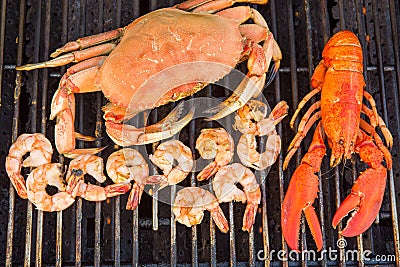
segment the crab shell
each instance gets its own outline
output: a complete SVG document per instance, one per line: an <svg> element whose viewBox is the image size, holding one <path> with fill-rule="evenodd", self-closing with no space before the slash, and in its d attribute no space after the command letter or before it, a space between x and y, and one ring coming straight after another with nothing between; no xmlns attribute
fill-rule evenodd
<svg viewBox="0 0 400 267"><path fill-rule="evenodd" d="M241 22L210 14L195 14L172 8L166 8L146 14L133 22L125 28L125 33L117 47L107 58L101 67L97 79L97 84L109 100L116 105L138 111L163 105L190 95L201 89L209 83L217 81L231 71L242 57L241 55L243 50L242 37L238 27Z"/></svg>

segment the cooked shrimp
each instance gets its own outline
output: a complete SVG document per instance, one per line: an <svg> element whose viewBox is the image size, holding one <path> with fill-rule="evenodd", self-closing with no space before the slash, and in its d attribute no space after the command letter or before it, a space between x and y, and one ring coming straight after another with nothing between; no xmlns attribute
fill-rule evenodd
<svg viewBox="0 0 400 267"><path fill-rule="evenodd" d="M237 150L238 155L243 165L259 170L263 170L270 166L276 161L281 149L281 139L276 130L275 125L281 121L287 114L288 106L285 101L280 101L272 111L268 118L258 121L254 127L255 131L250 131L256 134L248 133L241 128L242 124L239 128L236 124L237 129L244 132L244 133L239 140ZM256 150L257 148L256 135L262 136L266 135L268 138L265 147L265 151L261 154Z"/></svg>
<svg viewBox="0 0 400 267"><path fill-rule="evenodd" d="M237 110L235 117L235 122L233 128L240 131L241 133L246 134L260 135L260 129L261 127L260 122L266 117L268 109L266 104L260 101L256 100L249 100L243 107Z"/></svg>
<svg viewBox="0 0 400 267"><path fill-rule="evenodd" d="M213 194L208 191L198 187L186 187L178 192L173 205L173 212L175 216L177 221L189 227L195 225L200 224L203 218L204 214L204 210L209 210L214 221L218 227L222 232L226 233L229 229L228 223L220 207L216 198Z"/></svg>
<svg viewBox="0 0 400 267"><path fill-rule="evenodd" d="M104 166L102 158L89 154L85 154L77 157L70 162L66 179L68 184L67 187L67 192L71 194L74 197L78 196L90 201L102 201L108 198L123 194L129 191L131 186L129 182L114 184L105 187L84 183L84 175L88 174L94 177L100 183L104 182L106 178L103 173Z"/></svg>
<svg viewBox="0 0 400 267"><path fill-rule="evenodd" d="M215 176L212 183L215 194L220 203L224 202L239 201L247 204L243 219L243 224L242 231L250 231L255 219L257 209L261 199L261 194L260 187L253 172L251 170L239 163L234 163L220 169ZM243 191L236 187L237 182L243 186Z"/></svg>
<svg viewBox="0 0 400 267"><path fill-rule="evenodd" d="M61 167L61 164L55 163L47 163L36 168L29 174L26 181L27 191L27 197L39 210L51 212L63 210L67 208L72 205L75 200L69 193L65 192L59 192L51 196L46 192L47 185L51 185L57 187L61 191L65 191L65 186L63 183Z"/></svg>
<svg viewBox="0 0 400 267"><path fill-rule="evenodd" d="M39 133L34 134L23 134L19 136L15 142L11 145L8 156L6 158L6 164L5 162L6 171L17 193L21 198L26 199L27 195L26 186L24 178L21 174L21 167L37 167L46 163L50 163L53 151L52 146L50 142L44 135ZM30 152L30 156L23 160L23 156Z"/></svg>
<svg viewBox="0 0 400 267"><path fill-rule="evenodd" d="M215 160L208 165L197 175L197 179L200 181L207 179L213 175L222 167L227 165L232 160L234 153L234 144L233 140L231 136L225 129L221 128L217 128L213 129L205 129L201 130L201 133L196 142L196 148L199 152L202 158L207 159L213 159Z"/></svg>
<svg viewBox="0 0 400 267"><path fill-rule="evenodd" d="M134 180L135 182L133 186L127 202L126 209L131 210L135 209L139 205L141 197L143 192L143 188L145 183L144 179L149 176L149 170L148 165L143 157L139 151L129 148L124 148L113 153L108 157L106 165L106 169L107 173L113 182L117 184L120 183L125 183Z"/></svg>
<svg viewBox="0 0 400 267"><path fill-rule="evenodd" d="M181 141L177 140L170 140L160 144L154 152L154 154L149 156L150 160L158 167L163 171L163 175L157 175L151 176L146 179L147 184L151 183L152 184L156 183L158 186L157 190L160 190L166 186L171 185L177 184L185 179L192 169L193 167L193 162L192 153L189 147L185 146ZM178 164L174 167L174 161Z"/></svg>
<svg viewBox="0 0 400 267"><path fill-rule="evenodd" d="M250 100L246 105L241 108L236 112L235 121L233 127L237 130L244 134L251 134L257 136L263 136L267 135L275 130L275 126L288 114L288 104L284 101L279 102L271 112L268 118L265 118L267 113L267 105L261 101L255 100Z"/></svg>

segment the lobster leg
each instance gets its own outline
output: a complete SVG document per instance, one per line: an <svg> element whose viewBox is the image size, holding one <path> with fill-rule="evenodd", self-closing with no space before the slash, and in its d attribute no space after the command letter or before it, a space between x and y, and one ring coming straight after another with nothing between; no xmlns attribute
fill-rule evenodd
<svg viewBox="0 0 400 267"><path fill-rule="evenodd" d="M282 231L285 239L289 247L294 250L298 250L298 240L300 229L300 222L302 211L304 213L314 239L318 250L321 250L323 241L320 224L317 216L312 204L317 197L318 187L318 177L314 174L319 171L321 163L326 151L326 146L325 146L322 134L322 125L320 121L317 127L311 144L307 152L303 158L299 167L297 168L292 177L282 205L281 218Z"/></svg>
<svg viewBox="0 0 400 267"><path fill-rule="evenodd" d="M298 106L290 122L290 126L293 130L295 120L297 117L300 111L309 100L315 95L321 91L321 88L316 88L309 93L302 99L298 105Z"/></svg>
<svg viewBox="0 0 400 267"><path fill-rule="evenodd" d="M319 120L321 116L321 112L319 111L318 111L311 117L305 125L304 127L300 128L300 126L299 125L299 130L296 134L289 146L287 155L286 155L283 166L283 169L286 169L290 160L293 156L299 147L301 142L308 132L314 123Z"/></svg>
<svg viewBox="0 0 400 267"><path fill-rule="evenodd" d="M348 221L346 226L341 232L342 236L351 237L356 236L367 230L372 224L378 213L381 206L386 185L387 170L381 163L383 159L383 155L370 136L369 136L360 129L358 136L356 147L361 159L370 166L370 167L359 176L352 188L351 193L342 203L336 212L332 221L333 228L337 226L337 225L349 212L354 211Z"/></svg>
<svg viewBox="0 0 400 267"><path fill-rule="evenodd" d="M377 124L379 126L385 138L386 143L389 148L392 147L393 143L393 138L389 130L386 125L381 116L377 115L377 121L374 125L373 121L373 117L375 120L375 116L373 111L364 105L362 107L362 112L366 114L370 119L371 123L370 123L373 128L375 128Z"/></svg>
<svg viewBox="0 0 400 267"><path fill-rule="evenodd" d="M300 111L304 106L311 98L322 90L322 85L324 81L327 68L324 63L325 62L321 61L315 70L311 80L311 84L314 89L305 96L300 102L290 122L290 126L293 130L295 120L297 117Z"/></svg>

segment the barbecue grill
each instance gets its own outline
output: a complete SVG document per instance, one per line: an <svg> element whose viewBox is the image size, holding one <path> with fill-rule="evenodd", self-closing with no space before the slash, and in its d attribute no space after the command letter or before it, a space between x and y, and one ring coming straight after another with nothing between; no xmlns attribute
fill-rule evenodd
<svg viewBox="0 0 400 267"><path fill-rule="evenodd" d="M283 53L283 60L278 74L273 83L263 91L271 107L281 100L287 100L291 116L300 99L310 91L309 80L321 57L322 50L329 37L340 30L347 29L357 34L363 47L365 76L367 88L376 101L378 110L394 137L393 158L393 169L388 172L388 180L383 203L375 223L361 236L343 239L331 225L332 216L340 203L349 193L354 180L365 167L359 160L330 168L328 160L324 161L320 174L320 191L315 206L321 222L324 239L324 250L333 249L338 251L332 255L317 253L317 258L301 257L297 260L282 257L283 252L290 252L282 239L280 228L280 206L291 176L311 139L309 134L288 171L282 171L283 157L294 133L289 127L287 118L277 127L282 139L282 154L269 172L259 172L265 181L262 185L262 199L253 229L250 234L241 230L241 221L245 206L240 203L221 204L230 224L230 233L220 234L207 213L201 225L189 228L175 222L170 206L144 194L139 210L131 211L124 210L128 194L99 203L78 200L69 209L55 213L44 213L35 209L31 204L17 196L6 174L4 164L10 145L22 132L42 132L54 143L54 121L48 121L51 97L57 88L59 79L65 71L65 67L24 72L14 70L16 65L47 60L50 53L68 41L126 25L136 18L158 8L170 6L182 1L166 0L160 1L86 0L52 1L30 0L13 1L1 0L0 19L0 92L1 98L0 115L0 266L72 266L188 265L199 266L309 266L363 266L367 265L400 266L400 247L398 217L400 197L400 183L395 179L400 177L399 151L400 117L399 93L400 89L400 55L399 48L400 9L398 0L307 1L291 0L282 1L272 0L265 6L253 5L266 19ZM102 119L101 106L107 102L100 92L77 96L77 129L87 135L97 134L96 146L108 146L101 156L107 156L115 149L106 135ZM180 139L194 150L195 139L201 127L217 127L219 123L194 120L180 133ZM302 223L300 240L302 250L316 251L308 226ZM224 97L231 92L215 85L211 85L194 96ZM172 104L150 113L150 120L157 121L162 118L173 108ZM187 186L196 184L194 173L186 179ZM348 251L355 251L366 257L348 257ZM53 161L68 161L55 153ZM172 186L170 195L172 199L177 188Z"/></svg>

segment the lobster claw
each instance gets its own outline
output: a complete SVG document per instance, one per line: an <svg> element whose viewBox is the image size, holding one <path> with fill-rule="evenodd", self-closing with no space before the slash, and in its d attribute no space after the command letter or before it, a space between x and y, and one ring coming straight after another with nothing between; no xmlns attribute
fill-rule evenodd
<svg viewBox="0 0 400 267"><path fill-rule="evenodd" d="M312 204L317 197L318 189L318 176L315 175L312 167L306 163L302 163L295 171L292 177L282 205L281 222L283 235L289 247L294 250L298 251L298 245L301 215L303 211L306 219L317 247L318 251L322 249L323 240L322 239L322 234L320 224L316 213Z"/></svg>
<svg viewBox="0 0 400 267"><path fill-rule="evenodd" d="M386 185L386 178L387 172L386 168L381 165L375 169L371 168L362 173L356 181L351 191L351 194L343 201L333 217L332 224L335 228L341 220L350 212L354 210L346 226L341 232L342 236L351 237L356 236L367 230L373 223L378 213L381 206Z"/></svg>

